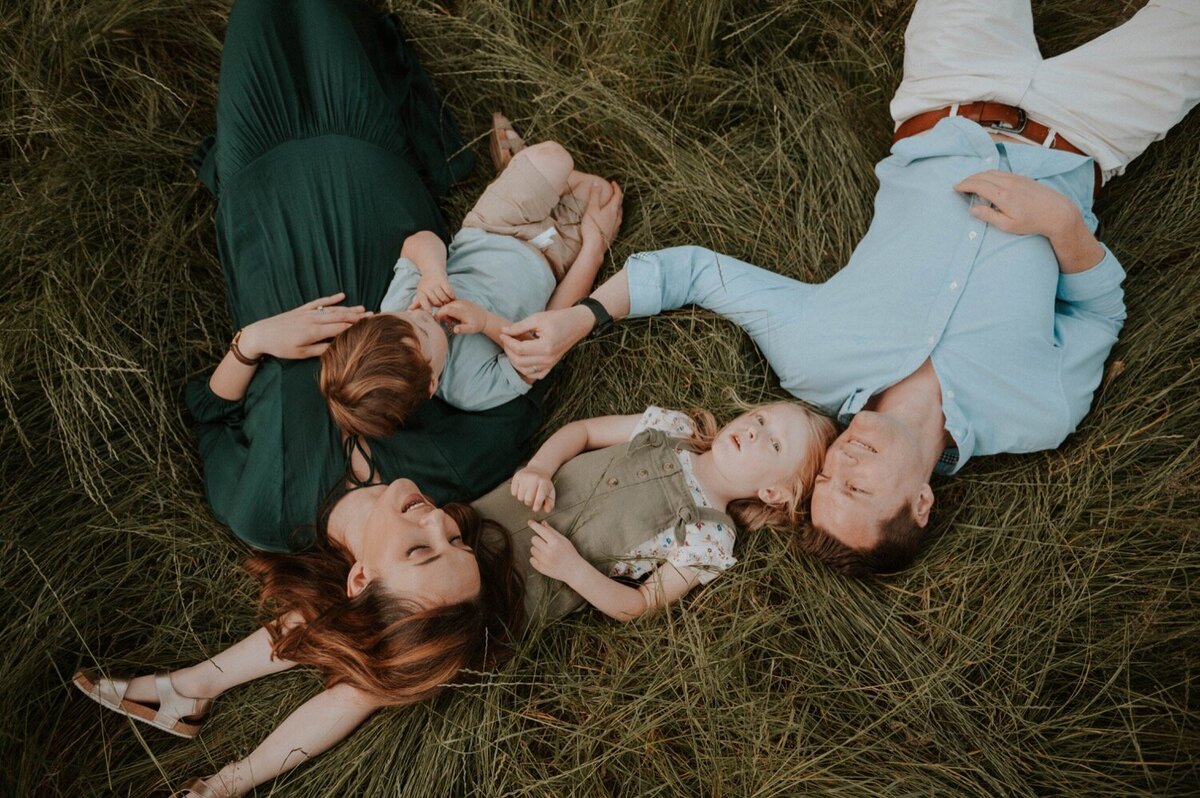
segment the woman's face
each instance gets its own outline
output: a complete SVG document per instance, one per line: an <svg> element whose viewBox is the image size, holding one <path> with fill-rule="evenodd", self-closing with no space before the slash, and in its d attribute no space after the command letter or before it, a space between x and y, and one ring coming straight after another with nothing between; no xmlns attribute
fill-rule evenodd
<svg viewBox="0 0 1200 798"><path fill-rule="evenodd" d="M414 601L425 608L461 602L475 597L481 589L481 578L474 552L463 540L457 524L423 495L411 480L399 479L387 485L366 489L376 492L359 543L356 562L350 573L348 593L355 595L372 580L379 579L391 594Z"/></svg>

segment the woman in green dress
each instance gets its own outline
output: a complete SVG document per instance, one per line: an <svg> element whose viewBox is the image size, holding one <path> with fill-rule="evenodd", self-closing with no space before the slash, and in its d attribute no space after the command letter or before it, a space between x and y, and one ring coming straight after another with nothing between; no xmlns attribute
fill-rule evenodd
<svg viewBox="0 0 1200 798"><path fill-rule="evenodd" d="M380 305L405 238L423 229L447 236L436 202L475 162L423 71L402 40L393 21L352 0L306 1L243 0L232 10L222 57L215 138L197 160L201 177L217 197L217 241L236 342L211 376L188 385L187 402L197 423L207 494L216 516L254 548L281 553L304 547L293 534L312 520L322 496L346 473L347 453L318 388L319 356L327 339ZM509 476L524 456L540 422L543 391L536 386L526 396L484 413L466 413L432 400L399 433L369 443L372 465L383 481L409 476L437 503L475 498Z"/></svg>
<svg viewBox="0 0 1200 798"><path fill-rule="evenodd" d="M195 736L212 697L228 686L304 663L321 669L327 689L300 707L248 757L205 784L188 785L192 795L235 795L324 750L380 706L409 704L430 697L467 670L491 668L520 622L519 585L505 544L483 545L479 515L460 501L482 494L515 470L541 420L542 387L484 413L465 413L433 399L389 439L343 442L318 388L318 360L326 340L379 306L404 239L424 229L446 236L436 200L472 168L473 157L390 17L379 16L357 0L240 0L231 12L221 64L216 136L194 159L201 177L217 198L217 241L234 329L229 352L210 376L188 385L187 402L197 422L207 495L216 516L259 553L250 562L276 620L195 668L126 680L81 670L74 682L94 701L180 736ZM311 522L331 485L339 488L314 527Z"/></svg>

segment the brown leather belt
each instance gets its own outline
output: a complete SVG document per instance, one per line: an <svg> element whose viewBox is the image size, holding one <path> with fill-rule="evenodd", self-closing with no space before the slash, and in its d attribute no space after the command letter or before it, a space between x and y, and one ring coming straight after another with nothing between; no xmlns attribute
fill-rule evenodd
<svg viewBox="0 0 1200 798"><path fill-rule="evenodd" d="M973 121L995 133L1018 135L1037 144L1044 144L1051 131L1047 126L1028 118L1023 109L1005 104L990 102L975 102L958 105L957 115ZM908 137L931 129L938 121L951 115L952 106L917 114L904 121L896 130L893 136L893 143ZM1085 156L1087 154L1059 135L1055 136L1049 147ZM1093 161L1095 170L1094 198L1099 196L1103 176L1097 162Z"/></svg>

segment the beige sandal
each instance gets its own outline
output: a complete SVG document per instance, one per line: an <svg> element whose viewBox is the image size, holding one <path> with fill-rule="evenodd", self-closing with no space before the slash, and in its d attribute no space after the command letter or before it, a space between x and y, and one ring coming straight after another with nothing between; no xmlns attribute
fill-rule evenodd
<svg viewBox="0 0 1200 798"><path fill-rule="evenodd" d="M501 112L493 112L493 124L489 140L489 149L492 161L497 173L502 172L515 155L525 148L525 142L516 132L509 120Z"/></svg>
<svg viewBox="0 0 1200 798"><path fill-rule="evenodd" d="M159 701L157 708L124 698L131 681L127 678L104 678L91 671L79 670L73 678L73 683L90 698L100 704L119 713L154 726L176 736L187 738L195 737L200 729L200 722L208 712L212 702L210 698L193 698L181 695L174 689L167 670L155 673L155 685Z"/></svg>

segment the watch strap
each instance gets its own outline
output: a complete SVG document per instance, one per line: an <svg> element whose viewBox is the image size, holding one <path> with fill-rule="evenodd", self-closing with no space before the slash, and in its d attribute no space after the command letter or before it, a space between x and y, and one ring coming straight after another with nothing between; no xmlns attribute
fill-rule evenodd
<svg viewBox="0 0 1200 798"><path fill-rule="evenodd" d="M596 324L587 337L593 338L602 334L613 326L614 321L611 315L603 305L598 301L590 297L584 297L576 302L574 306L584 306L595 316Z"/></svg>

